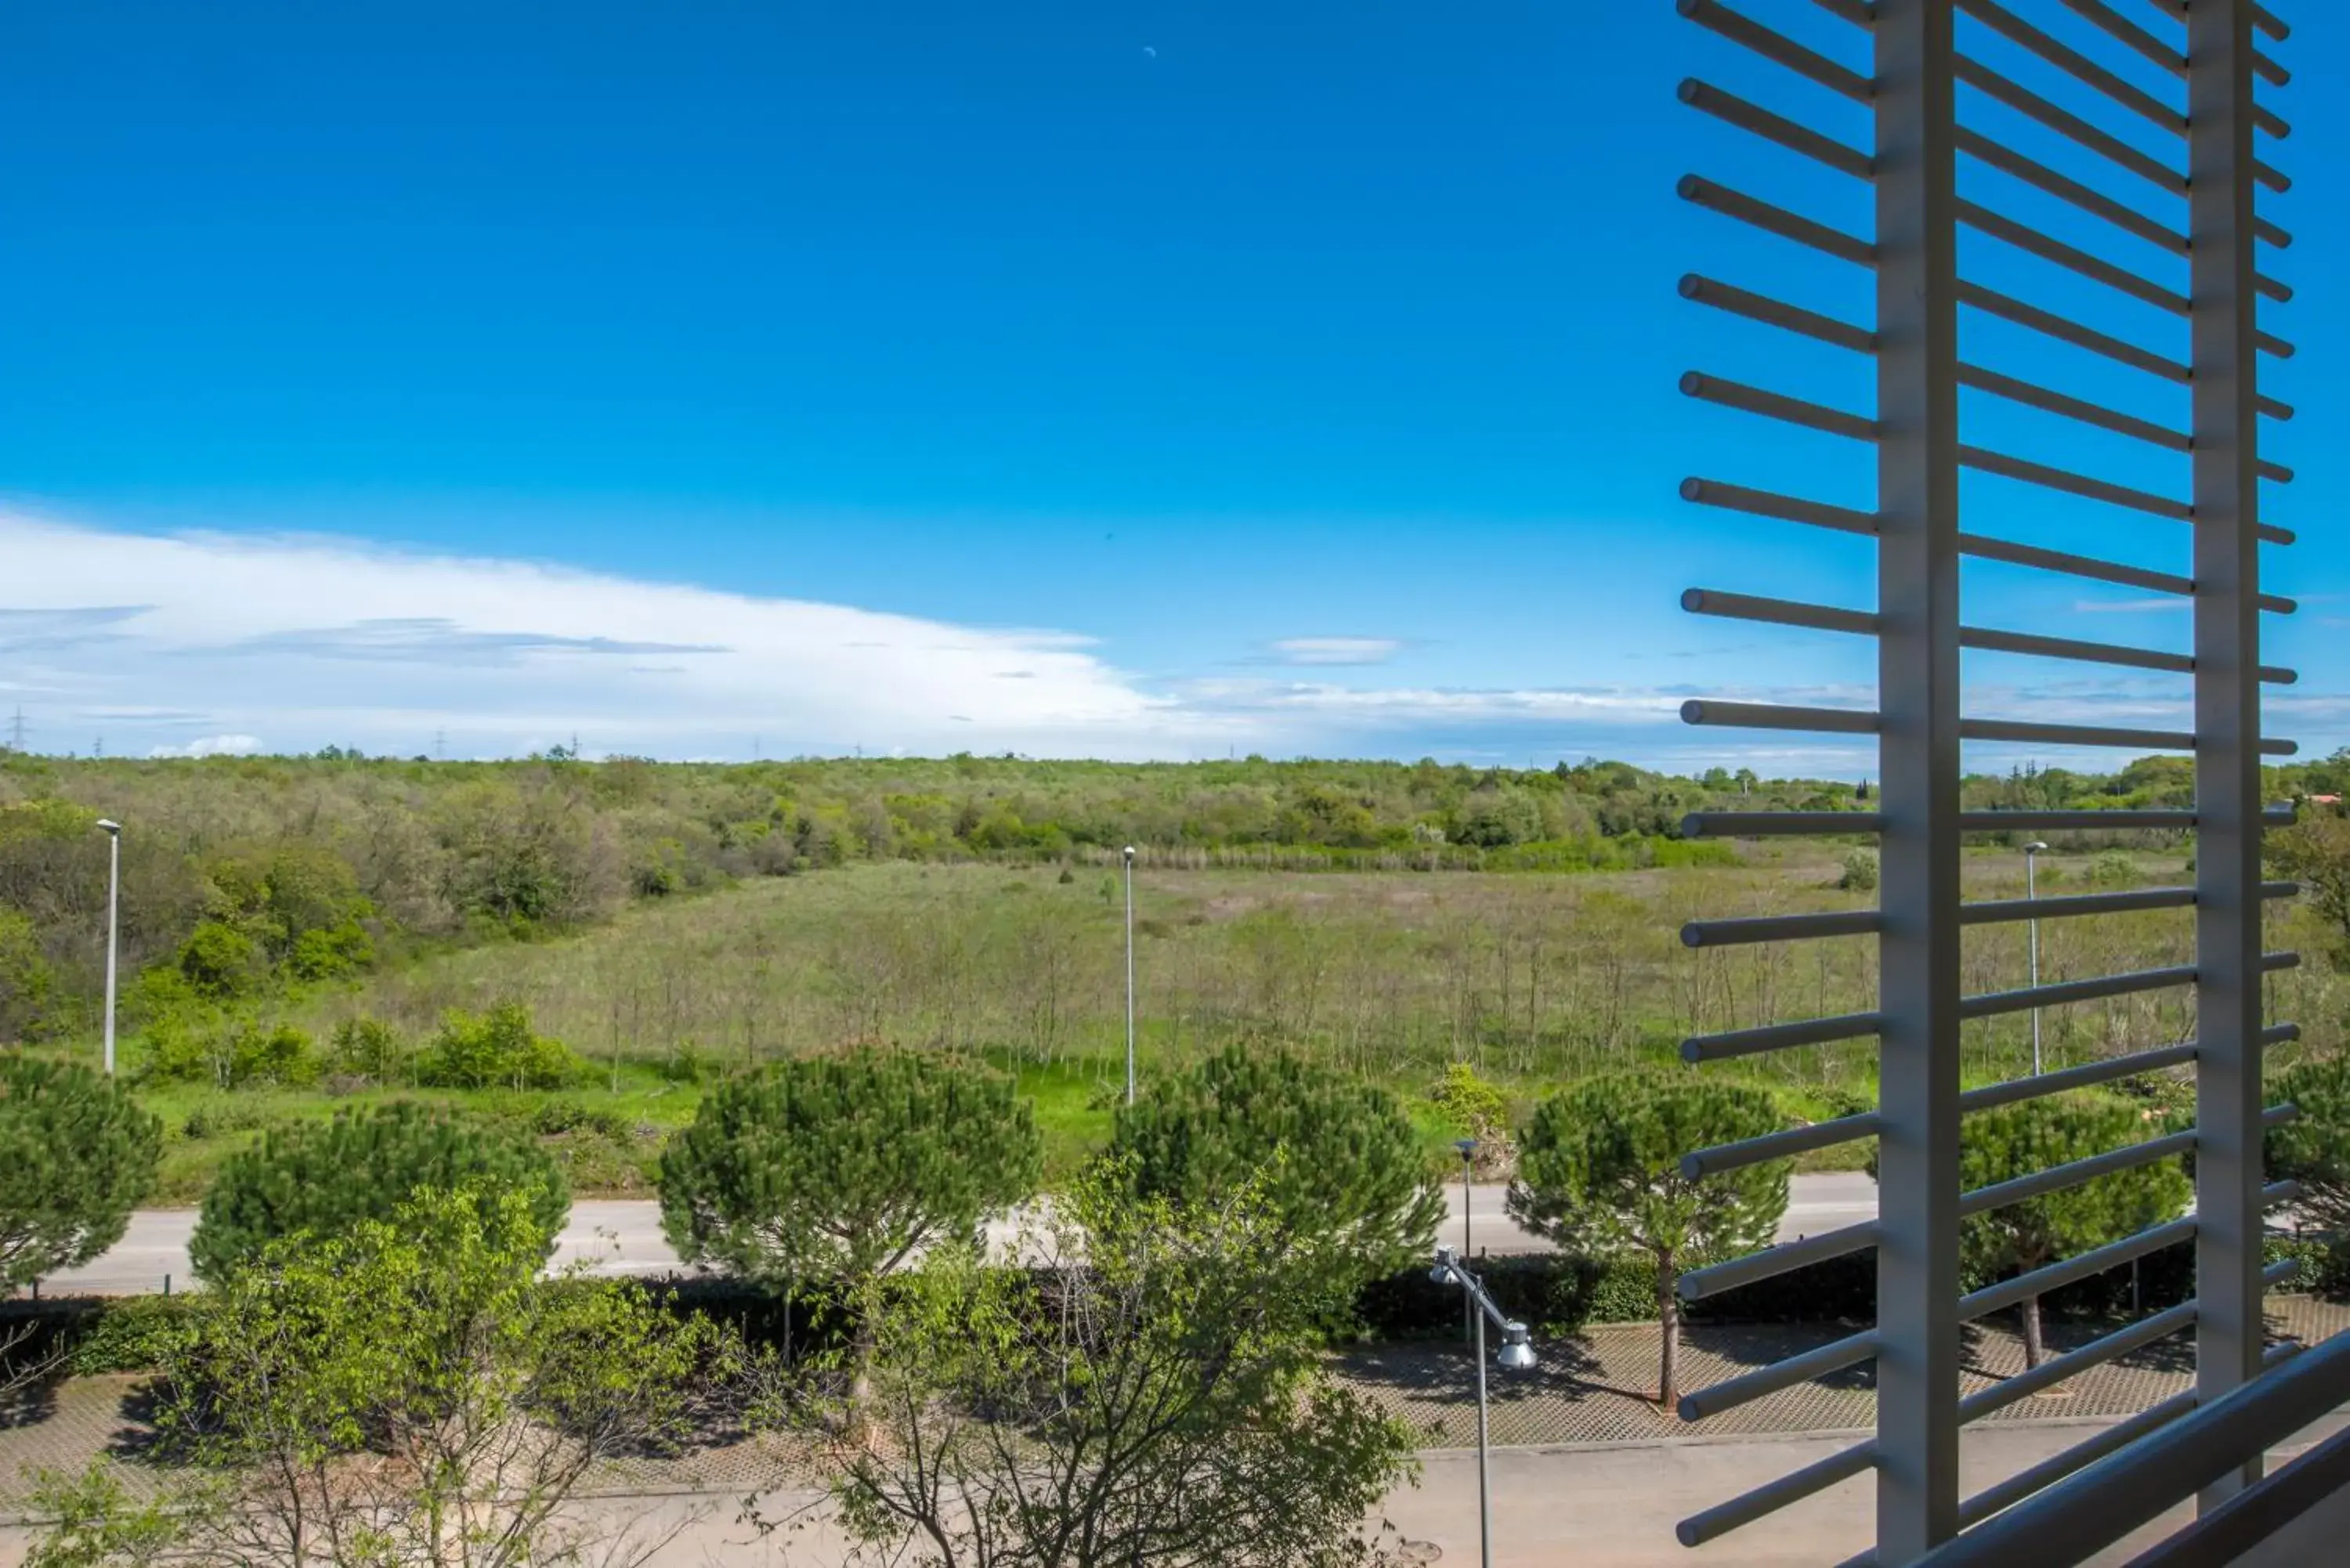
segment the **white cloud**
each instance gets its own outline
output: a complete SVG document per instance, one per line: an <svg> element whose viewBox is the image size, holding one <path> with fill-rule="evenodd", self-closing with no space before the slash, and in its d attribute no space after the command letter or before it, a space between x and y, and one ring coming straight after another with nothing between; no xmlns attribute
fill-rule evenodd
<svg viewBox="0 0 2350 1568"><path fill-rule="evenodd" d="M1851 775L1873 773L1874 745L1844 738L1682 727L1678 709L1690 695L1868 709L1870 685L1378 686L1305 672L1155 682L1115 667L1089 636L1066 629L985 628L851 607L641 581L545 564L418 554L320 537L130 535L63 524L0 507L0 690L23 705L36 745L127 755L195 756L353 745L372 753L469 755L513 755L578 738L590 756L629 751L670 758L795 754L994 753L1132 759L1264 754L1609 756L1670 767L1752 761ZM1970 711L1982 714L2172 729L2189 722L2182 679L2153 677L2033 684L1970 683ZM2265 699L2276 729L2305 734L2350 723L2350 697L2293 689ZM1362 664L1404 645L1385 638L1304 638L1270 645L1291 659ZM2054 762L2054 748L1970 748L1970 761L2029 751Z"/></svg>
<svg viewBox="0 0 2350 1568"><path fill-rule="evenodd" d="M1400 639L1340 636L1336 637L1305 637L1275 640L1269 647L1278 662L1305 666L1347 666L1381 664L1390 659L1406 646Z"/></svg>
<svg viewBox="0 0 2350 1568"><path fill-rule="evenodd" d="M244 734L223 734L203 737L181 744L161 744L150 748L147 754L151 759L249 755L260 751L261 742L257 736Z"/></svg>
<svg viewBox="0 0 2350 1568"><path fill-rule="evenodd" d="M190 748L305 750L330 742L405 753L428 752L444 732L450 755L509 754L580 737L588 752L746 754L755 735L768 754L903 749L1130 756L1219 753L1234 740L1219 718L1148 693L1071 634L972 628L856 607L655 583L536 563L412 554L323 537L122 535L0 510L0 557L10 565L0 603L0 639L15 635L10 671L24 691L48 696L37 722L61 737L90 728L115 750L191 755Z"/></svg>
<svg viewBox="0 0 2350 1568"><path fill-rule="evenodd" d="M2193 601L2184 597L2114 600L2075 600L2071 607L2074 611L2085 613L2156 613L2184 612L2191 609Z"/></svg>

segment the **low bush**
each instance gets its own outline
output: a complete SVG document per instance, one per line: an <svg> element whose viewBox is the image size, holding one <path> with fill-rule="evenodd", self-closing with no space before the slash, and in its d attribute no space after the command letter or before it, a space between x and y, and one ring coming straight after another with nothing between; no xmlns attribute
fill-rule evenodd
<svg viewBox="0 0 2350 1568"><path fill-rule="evenodd" d="M582 1079L587 1064L558 1040L535 1033L526 1007L509 1002L478 1016L452 1010L445 1015L441 1028L415 1059L414 1075L417 1084L432 1087L543 1089L566 1087Z"/></svg>

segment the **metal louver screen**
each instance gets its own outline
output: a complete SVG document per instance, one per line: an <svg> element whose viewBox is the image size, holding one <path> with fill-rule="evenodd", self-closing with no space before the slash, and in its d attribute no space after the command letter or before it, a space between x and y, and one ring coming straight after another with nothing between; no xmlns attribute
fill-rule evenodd
<svg viewBox="0 0 2350 1568"><path fill-rule="evenodd" d="M1840 448L1868 505L1753 487L1736 474L1686 479L1681 496L1773 530L1826 530L1875 542L1876 605L1836 606L1699 587L1683 596L1688 611L1877 641L1876 709L1691 701L1688 723L1876 737L1881 792L1874 813L1720 813L1689 818L1692 836L1875 833L1882 860L1877 909L1693 922L1682 934L1690 947L1866 936L1878 943L1880 997L1874 1012L1771 1023L1687 1040L1682 1054L1698 1064L1838 1041L1875 1040L1882 1090L1876 1110L1686 1156L1690 1177L1871 1137L1879 1141L1880 1218L1690 1273L1682 1291L1694 1299L1872 1246L1879 1262L1876 1326L1686 1397L1680 1414L1693 1420L1814 1378L1873 1363L1878 1396L1875 1438L1683 1521L1681 1541L1698 1546L1854 1475L1875 1474L1877 1547L1859 1563L1940 1563L1974 1539L1960 1532L2262 1376L2262 1224L2286 1190L2262 1183L2262 1125L2261 1050L2294 1032L2262 1017L2262 974L2298 961L2261 950L2262 902L2294 891L2260 877L2262 826L2291 818L2260 801L2260 760L2294 748L2260 732L2262 686L2294 678L2260 662L2260 616L2295 607L2261 590L2261 545L2293 543L2261 510L2290 472L2258 457L2260 425L2293 411L2257 391L2259 361L2293 349L2262 328L2258 302L2293 297L2262 266L2291 237L2256 211L2255 192L2290 185L2262 155L2288 129L2254 94L2289 78L2266 50L2288 32L2247 0L1814 0L1837 36L1814 47L1717 0L1680 0L1679 10L1757 74L1751 94L1691 78L1680 100L1743 135L1723 148L1767 181L1779 159L1848 182L1874 228L1823 221L1727 180L1689 174L1679 193L1753 240L1754 259L1841 270L1848 310L1820 310L1758 290L1738 267L1681 279L1686 300L1856 360L1874 379L1874 406L1853 409L1696 369L1680 380L1688 397L1786 427L1832 470ZM1959 1147L1969 1112L2192 1063L2198 1077L2196 1128L1975 1191L1960 1190ZM1960 1220L2141 1162L2194 1153L2195 1216L1962 1294ZM2092 1366L2191 1331L2197 1386L1973 1497L1960 1495L1959 1449L1963 1426ZM2190 1238L2197 1258L2197 1297L1961 1398L1961 1324ZM1960 854L1967 832L2094 826L2194 829L2194 886L2027 900L1963 901ZM2193 909L2194 964L1968 994L1960 983L1962 927L2173 907ZM2192 810L1964 812L1960 802L1963 742L2192 753ZM1962 1022L2173 987L2195 992L2196 1037L2012 1081L1961 1089ZM1960 582L1965 560L2178 599L2193 616L2191 655L1970 621ZM2191 691L2192 730L2106 727L1974 707L1960 666L1967 651L2170 675ZM2019 491L2104 517L2163 569L2036 543L1999 498ZM2140 452L2127 481L2013 451L2018 418L2085 433L2081 451ZM2204 1489L2207 1508L2256 1478L2250 1464ZM2126 303L2131 326L2111 329L2088 296Z"/></svg>

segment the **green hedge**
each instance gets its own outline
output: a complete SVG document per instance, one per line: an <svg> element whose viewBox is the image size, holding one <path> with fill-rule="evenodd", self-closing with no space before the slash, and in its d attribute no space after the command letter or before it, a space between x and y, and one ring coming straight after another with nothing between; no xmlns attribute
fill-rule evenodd
<svg viewBox="0 0 2350 1568"><path fill-rule="evenodd" d="M1654 1320L1655 1282L1652 1266L1638 1256L1607 1261L1555 1254L1511 1254L1480 1258L1473 1266L1502 1310L1548 1334L1568 1334L1592 1324ZM201 1293L166 1297L70 1298L0 1303L0 1340L12 1322L32 1320L36 1335L17 1351L18 1359L42 1359L63 1345L68 1370L78 1375L144 1371L155 1366L164 1338L202 1305ZM1876 1311L1874 1252L1865 1251L1684 1305L1685 1321L1694 1324L1872 1321ZM737 1328L750 1343L788 1350L837 1343L847 1323L829 1297L814 1292L785 1299L729 1277L673 1277L640 1282L660 1303L678 1313L698 1312ZM2051 1316L2103 1318L2160 1311L2186 1300L2192 1292L2193 1247L2184 1242L2140 1260L2134 1304L2132 1271L2126 1266L2048 1293L2043 1307ZM1362 1290L1347 1336L1385 1342L1441 1338L1459 1332L1463 1310L1458 1287L1439 1285L1417 1267L1371 1282ZM2282 1289L2350 1297L2350 1248L2333 1249L2322 1239L2271 1238L2267 1259L2303 1258L2304 1270ZM602 1289L606 1282L582 1281L560 1288Z"/></svg>

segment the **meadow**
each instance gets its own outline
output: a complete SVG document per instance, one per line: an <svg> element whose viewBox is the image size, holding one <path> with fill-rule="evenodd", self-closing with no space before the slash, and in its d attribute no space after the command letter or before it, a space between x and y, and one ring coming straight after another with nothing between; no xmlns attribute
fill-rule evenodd
<svg viewBox="0 0 2350 1568"><path fill-rule="evenodd" d="M1123 1084L1123 901L1115 874L1097 869L879 864L750 884L700 898L641 906L578 934L457 950L286 1003L284 1018L324 1040L346 1019L369 1017L421 1038L446 1013L517 1002L593 1068L567 1092L423 1091L532 1127L561 1152L583 1191L644 1192L660 1137L691 1116L703 1082L766 1058L863 1039L977 1054L1016 1075L1035 1105L1057 1175L1105 1141ZM1870 895L1841 888L1838 854L1749 846L1747 866L1545 876L1152 869L1137 879L1138 1054L1145 1079L1236 1040L1295 1049L1389 1085L1411 1107L1435 1160L1461 1130L1427 1096L1450 1064L1465 1061L1501 1087L1518 1113L1569 1078L1632 1064L1678 1068L1677 1043L1687 1033L1868 1007L1874 999L1874 944L1859 939L1743 949L1685 950L1677 930L1690 917L1859 907ZM186 1201L221 1156L272 1121L400 1091L331 1083L316 1089L158 1087L149 1092L173 1128L165 1171L170 1194ZM2042 975L2051 981L2186 961L2192 949L2187 911L2156 911L2043 923ZM2053 1068L2186 1037L2192 1001L2184 991L2150 992L2045 1011L2044 1054ZM1855 1041L1716 1065L1772 1086L1795 1118L1838 1115L1874 1096L1874 1043ZM2345 981L2323 961L2271 976L2272 1014L2307 1025L2302 1051L2335 1048ZM1970 992L2021 986L2028 971L2023 926L1970 928L1965 958ZM2018 1015L1965 1025L1966 1075L1985 1082L2029 1066L2029 1017ZM2120 879L2126 867L2111 853L2043 859L2042 892ZM1967 860L1970 898L2021 895L2015 856L1983 851ZM2187 875L2178 855L2142 854L2126 859L2131 880L2168 884ZM1865 1145L1826 1156L1856 1162Z"/></svg>
<svg viewBox="0 0 2350 1568"><path fill-rule="evenodd" d="M706 1082L768 1058L866 1040L979 1055L1020 1076L1063 1173L1105 1139L1124 1080L1124 914L1118 846L1136 842L1139 1056L1145 1078L1234 1042L1293 1050L1391 1086L1412 1106L1435 1160L1461 1128L1427 1096L1452 1064L1467 1064L1520 1112L1562 1082L1614 1067L1673 1064L1684 1035L1873 1006L1875 943L1865 938L1690 950L1678 939L1685 920L1866 907L1876 896L1865 839L1690 843L1671 833L1690 807L1866 809L1864 788L1714 773L1685 780L1600 762L1517 774L1423 764L1263 762L1132 767L967 758L711 767L555 757L487 765L334 755L149 764L0 756L0 1044L78 1055L96 1047L105 872L99 814L125 821L124 1065L169 1127L163 1199L192 1201L223 1156L277 1122L390 1094L420 1093L516 1123L558 1149L583 1192L643 1192L662 1137L691 1116ZM2300 948L2310 961L2268 977L2271 1016L2303 1024L2302 1052L2337 1049L2345 1010L2335 963L2350 927L2350 825L2331 815L2295 831L2324 887L2272 910L2272 948ZM512 1004L579 1060L560 1086L454 1089L415 1083L414 1054L449 1018ZM2189 961L2191 911L2168 909L2042 922L2041 976L2052 981ZM2046 1061L2059 1067L2189 1035L2192 992L2178 988L2046 1010ZM2043 894L2191 881L2190 839L2126 830L2064 834L2040 860ZM1856 1040L1711 1066L1770 1085L1793 1120L1843 1114L1873 1099L1875 1042ZM2028 772L1967 782L1976 807L2177 805L2188 780L2177 759L2148 758L2105 778ZM1965 929L1964 988L1984 993L2025 984L2027 928L2012 922ZM1968 1079L2012 1076L2030 1062L2027 1014L1965 1025ZM2024 893L2018 834L1979 840L1963 861L1969 899ZM238 1042L298 1030L307 1067L225 1070ZM362 1021L400 1044L389 1069L338 1065L328 1043ZM2270 780L2280 797L2333 784L2349 763L2334 758Z"/></svg>

